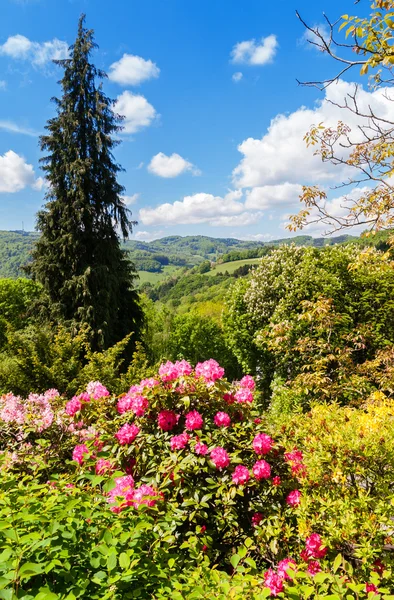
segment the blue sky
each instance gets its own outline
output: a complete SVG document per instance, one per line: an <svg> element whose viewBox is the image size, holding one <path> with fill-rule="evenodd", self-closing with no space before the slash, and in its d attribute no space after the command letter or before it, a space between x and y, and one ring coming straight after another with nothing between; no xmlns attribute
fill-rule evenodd
<svg viewBox="0 0 394 600"><path fill-rule="evenodd" d="M277 2L256 0L1 0L2 14L0 25L0 229L34 229L36 212L44 202L45 187L39 165L38 136L55 109L49 98L60 94L60 69L51 64L50 58L64 54L75 38L78 16L85 11L88 26L93 28L99 49L94 56L95 63L111 74L104 87L108 95L118 100L118 110L126 114L126 129L115 155L125 169L120 179L126 188L126 200L139 224L134 234L137 239L194 234L251 239L267 239L289 236L284 227L286 216L299 209L298 193L302 184L319 184L328 189L342 174L324 166L305 149L302 137L312 123L323 121L336 123L338 113L318 90L297 86L296 79L316 79L332 74L335 67L327 57L309 47L303 40L304 29L295 16L295 8L313 25L322 23L322 13L326 10L333 20L345 12L354 13L354 0L284 0ZM339 100L350 90L349 83L341 82L327 91L328 99ZM334 209L340 205L340 191L328 193ZM364 91L364 102L369 103L374 94Z"/></svg>

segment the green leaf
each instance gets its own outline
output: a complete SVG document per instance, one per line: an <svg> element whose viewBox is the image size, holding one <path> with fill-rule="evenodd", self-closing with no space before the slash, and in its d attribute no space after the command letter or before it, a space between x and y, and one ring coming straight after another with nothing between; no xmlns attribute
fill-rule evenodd
<svg viewBox="0 0 394 600"><path fill-rule="evenodd" d="M235 554L231 556L230 562L234 569L236 569L241 559L241 557L237 554Z"/></svg>
<svg viewBox="0 0 394 600"><path fill-rule="evenodd" d="M342 555L340 554L338 554L335 559L332 566L332 570L335 574L342 563Z"/></svg>
<svg viewBox="0 0 394 600"><path fill-rule="evenodd" d="M119 557L119 564L122 569L128 569L128 568L130 564L130 558L126 553L122 552Z"/></svg>

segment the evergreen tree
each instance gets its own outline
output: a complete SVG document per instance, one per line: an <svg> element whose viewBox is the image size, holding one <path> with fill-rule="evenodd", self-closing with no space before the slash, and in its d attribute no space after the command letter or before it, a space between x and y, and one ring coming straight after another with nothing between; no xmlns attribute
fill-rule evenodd
<svg viewBox="0 0 394 600"><path fill-rule="evenodd" d="M136 271L121 248L118 229L126 239L135 223L130 220L131 214L120 197L125 190L117 181L117 175L122 170L113 157L113 149L119 142L112 138L122 129L122 118L113 111L114 102L103 93L101 80L107 76L90 62L91 51L98 46L94 43L93 32L84 27L85 15L80 17L77 40L70 48L70 59L54 61L65 70L61 80L62 94L60 99L54 98L58 114L46 124L47 134L40 138L41 149L48 153L41 161L49 184L45 207L37 214L37 228L42 234L35 247L30 272L35 279L41 282L49 295L52 313L62 320L79 326L87 324L92 332L92 348L106 348L140 326L142 312L138 303L138 295L133 287Z"/></svg>

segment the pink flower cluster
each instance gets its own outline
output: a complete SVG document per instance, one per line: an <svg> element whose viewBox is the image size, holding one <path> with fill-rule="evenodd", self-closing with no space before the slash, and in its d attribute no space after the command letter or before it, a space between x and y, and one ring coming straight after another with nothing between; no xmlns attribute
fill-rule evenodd
<svg viewBox="0 0 394 600"><path fill-rule="evenodd" d="M121 445L132 444L140 431L140 428L134 424L124 424L115 435Z"/></svg>
<svg viewBox="0 0 394 600"><path fill-rule="evenodd" d="M313 532L306 540L305 546L305 550L301 554L302 558L308 560L315 558L319 559L324 557L327 552L327 548L323 547L321 538L319 534Z"/></svg>
<svg viewBox="0 0 394 600"><path fill-rule="evenodd" d="M183 360L181 361L177 361L174 363L168 361L160 366L159 370L159 374L163 382L168 382L173 381L177 379L182 376L186 376L192 374L192 367L187 361Z"/></svg>
<svg viewBox="0 0 394 600"><path fill-rule="evenodd" d="M224 448L220 447L217 447L211 450L210 456L213 463L215 464L216 468L221 469L227 467L230 463L230 458L228 454Z"/></svg>
<svg viewBox="0 0 394 600"><path fill-rule="evenodd" d="M260 480L261 479L266 479L270 478L271 474L271 468L269 464L264 460L258 460L254 465L252 470L254 475L256 479Z"/></svg>
<svg viewBox="0 0 394 600"><path fill-rule="evenodd" d="M131 475L127 475L115 479L115 486L108 494L108 502L112 505L111 510L116 513L118 513L125 508L129 506L137 508L141 505L145 505L151 507L155 505L158 499L157 491L149 485L143 484L138 488L134 489L134 480Z"/></svg>
<svg viewBox="0 0 394 600"><path fill-rule="evenodd" d="M301 492L298 490L292 490L288 495L286 499L286 502L289 506L294 507L299 505L301 500Z"/></svg>
<svg viewBox="0 0 394 600"><path fill-rule="evenodd" d="M278 563L277 572L272 569L268 569L264 575L264 586L269 589L272 596L276 596L280 593L284 591L284 581L288 580L291 581L292 579L288 573L289 570L296 571L296 564L294 560L290 558L286 558Z"/></svg>
<svg viewBox="0 0 394 600"><path fill-rule="evenodd" d="M212 382L223 377L225 371L214 359L210 359L202 363L197 363L195 370L196 377L201 377L207 382Z"/></svg>
<svg viewBox="0 0 394 600"><path fill-rule="evenodd" d="M66 403L65 411L68 416L73 416L82 410L83 404L90 402L90 395L86 392L85 392L73 397L70 401Z"/></svg>
<svg viewBox="0 0 394 600"><path fill-rule="evenodd" d="M196 410L193 410L186 414L185 425L186 429L191 431L193 430L197 430L202 429L204 422L203 418L200 413Z"/></svg>
<svg viewBox="0 0 394 600"><path fill-rule="evenodd" d="M241 465L237 465L232 476L232 480L235 484L240 485L244 485L250 479L250 475L249 471L246 466Z"/></svg>
<svg viewBox="0 0 394 600"><path fill-rule="evenodd" d="M188 434L187 433L183 433L179 435L177 435L172 437L170 441L171 449L172 451L177 450L184 449L187 445L190 439Z"/></svg>
<svg viewBox="0 0 394 600"><path fill-rule="evenodd" d="M303 453L295 448L293 451L284 454L285 460L290 464L293 474L297 476L306 476L306 467L303 461Z"/></svg>
<svg viewBox="0 0 394 600"><path fill-rule="evenodd" d="M114 466L111 462L111 461L104 459L98 459L95 466L95 471L97 475L104 475L108 473L109 474L114 471Z"/></svg>
<svg viewBox="0 0 394 600"><path fill-rule="evenodd" d="M214 419L214 423L219 427L229 427L231 424L231 419L229 415L225 412L219 412L215 415Z"/></svg>
<svg viewBox="0 0 394 600"><path fill-rule="evenodd" d="M180 416L170 410L162 410L158 416L158 427L164 431L169 431L173 429L177 424L179 417Z"/></svg>
<svg viewBox="0 0 394 600"><path fill-rule="evenodd" d="M82 445L76 445L73 451L72 455L72 459L77 462L78 462L79 465L82 465L84 461L84 455L89 455L89 450L85 444L80 444Z"/></svg>
<svg viewBox="0 0 394 600"><path fill-rule="evenodd" d="M253 401L253 395L251 391L249 389L245 388L241 388L234 395L236 402L241 403L252 403Z"/></svg>
<svg viewBox="0 0 394 600"><path fill-rule="evenodd" d="M86 390L88 394L96 400L104 397L108 397L110 394L106 387L98 381L92 381L88 383Z"/></svg>
<svg viewBox="0 0 394 600"><path fill-rule="evenodd" d="M37 432L41 432L47 429L52 425L54 417L54 413L51 407L50 400L51 394L55 390L50 390L48 395L44 394L30 394L24 401L21 397L16 396L11 393L1 396L0 401L0 420L7 423L12 423L18 425L28 424L30 428Z"/></svg>
<svg viewBox="0 0 394 600"><path fill-rule="evenodd" d="M144 415L149 406L149 401L136 390L130 391L135 388L140 386L133 386L129 391L129 393L121 398L118 402L117 409L120 414L124 414L126 412L132 411L136 416L141 417Z"/></svg>
<svg viewBox="0 0 394 600"><path fill-rule="evenodd" d="M273 443L272 438L266 434L262 433L257 435L256 435L254 439L252 444L256 454L263 455L267 454L271 450Z"/></svg>
<svg viewBox="0 0 394 600"><path fill-rule="evenodd" d="M209 448L208 450L208 446L203 443L199 442L198 441L195 445L194 449L196 454L199 455L204 455L208 454Z"/></svg>
<svg viewBox="0 0 394 600"><path fill-rule="evenodd" d="M239 386L242 388L248 389L252 391L255 389L255 383L254 378L249 375L245 375L239 382Z"/></svg>

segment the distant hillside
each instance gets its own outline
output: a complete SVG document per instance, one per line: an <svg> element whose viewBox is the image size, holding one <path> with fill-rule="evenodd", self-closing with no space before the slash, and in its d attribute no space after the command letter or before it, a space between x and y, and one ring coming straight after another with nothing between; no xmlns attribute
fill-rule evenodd
<svg viewBox="0 0 394 600"><path fill-rule="evenodd" d="M216 262L229 262L259 256L258 250L270 246L294 243L298 245L314 246L318 247L328 244L358 241L354 236L344 235L333 238L316 238L306 235L301 235L293 238L285 238L266 242L246 241L233 238L214 238L206 236L171 236L149 242L142 242L131 240L125 242L124 246L130 254L131 260L136 264L137 270L152 273L162 273L169 270L164 267L186 267L190 268L205 261ZM39 234L33 232L11 231L0 231L0 277L13 277L24 276L21 267L29 262L32 247Z"/></svg>

